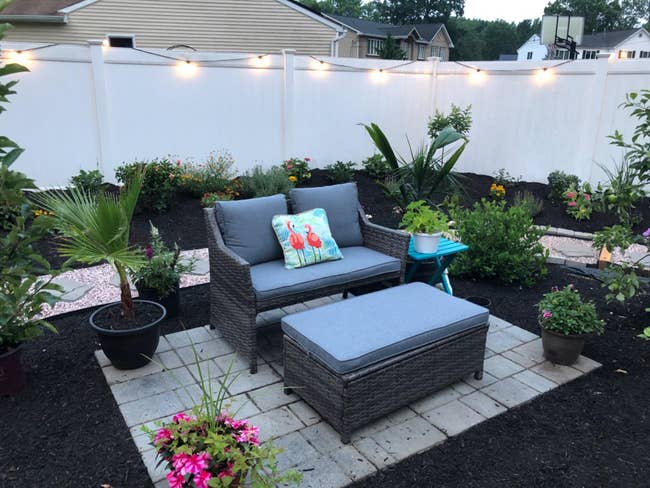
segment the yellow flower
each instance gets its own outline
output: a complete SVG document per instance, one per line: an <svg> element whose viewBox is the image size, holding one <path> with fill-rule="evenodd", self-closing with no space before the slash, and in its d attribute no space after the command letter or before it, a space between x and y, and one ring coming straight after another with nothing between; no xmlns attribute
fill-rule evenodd
<svg viewBox="0 0 650 488"><path fill-rule="evenodd" d="M297 181L297 177L293 175L292 175L288 178L290 182L295 182Z"/></svg>

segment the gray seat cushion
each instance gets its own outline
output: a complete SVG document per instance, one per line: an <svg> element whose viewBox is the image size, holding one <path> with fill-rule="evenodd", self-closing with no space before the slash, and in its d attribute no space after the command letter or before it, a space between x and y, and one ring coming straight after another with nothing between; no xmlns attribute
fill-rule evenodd
<svg viewBox="0 0 650 488"><path fill-rule="evenodd" d="M401 264L399 260L364 247L351 247L341 249L343 256L342 260L323 262L307 267L288 270L284 266L284 260L277 260L255 265L250 268L253 287L258 300L267 300L282 296L288 296L306 291L344 284L353 281L391 273L399 273Z"/></svg>
<svg viewBox="0 0 650 488"><path fill-rule="evenodd" d="M252 265L282 258L283 253L272 227L272 219L275 215L287 213L287 201L285 195L279 194L273 196L233 201L223 201L215 203L215 212L217 221L225 243L230 249Z"/></svg>
<svg viewBox="0 0 650 488"><path fill-rule="evenodd" d="M359 207L357 186L354 182L343 184L312 188L299 188L290 190L289 196L293 206L293 213L300 213L315 208L322 208L326 211L333 237L340 248L363 245L363 239L359 222Z"/></svg>
<svg viewBox="0 0 650 488"><path fill-rule="evenodd" d="M489 313L487 309L450 295L423 283L412 283L357 297L287 316L282 321L282 330L306 351L335 372L341 374L356 370L451 336L487 324Z"/></svg>

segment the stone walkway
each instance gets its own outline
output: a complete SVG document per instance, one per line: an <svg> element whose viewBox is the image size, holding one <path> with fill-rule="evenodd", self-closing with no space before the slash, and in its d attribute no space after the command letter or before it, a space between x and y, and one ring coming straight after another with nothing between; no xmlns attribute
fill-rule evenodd
<svg viewBox="0 0 650 488"><path fill-rule="evenodd" d="M263 327L259 338L261 355L258 373L250 376L247 366L216 332L206 327L175 333L162 338L155 358L156 362L137 370L121 371L113 368L100 350L95 354L150 476L157 488L167 486L164 469L156 467L156 453L141 430L142 425L154 426L156 421L167 420L180 411L186 411L199 402L200 392L197 382L197 367L191 344L195 345L203 371L208 367L212 378L220 378L230 365L238 376L228 390L230 409L259 427L262 440L273 439L275 444L285 450L278 458L281 469L295 468L304 473L302 487L325 488L342 487L457 435L469 428L519 405L599 367L599 363L583 357L572 367L553 365L543 358L540 337L491 315L487 344L484 378L480 382L470 377L395 412L356 432L350 445L342 444L337 433L313 410L295 394L287 395L283 392L281 334L276 322L289 311L280 309L260 314L258 320ZM291 307L291 312L340 300L338 295Z"/></svg>

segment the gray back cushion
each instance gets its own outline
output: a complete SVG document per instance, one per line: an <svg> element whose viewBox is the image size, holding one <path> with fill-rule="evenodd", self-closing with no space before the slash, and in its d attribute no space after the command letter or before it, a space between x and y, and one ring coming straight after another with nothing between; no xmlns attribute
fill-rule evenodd
<svg viewBox="0 0 650 488"><path fill-rule="evenodd" d="M315 208L323 208L326 212L333 237L340 248L363 245L363 239L359 222L358 205L358 192L355 182L336 185L312 188L298 188L290 190L290 197L293 207L293 213L300 213Z"/></svg>
<svg viewBox="0 0 650 488"><path fill-rule="evenodd" d="M234 201L223 201L215 203L215 210L217 221L225 243L229 248L252 265L283 258L283 253L272 227L272 217L279 214L287 214L287 203L285 195L279 194L274 196Z"/></svg>

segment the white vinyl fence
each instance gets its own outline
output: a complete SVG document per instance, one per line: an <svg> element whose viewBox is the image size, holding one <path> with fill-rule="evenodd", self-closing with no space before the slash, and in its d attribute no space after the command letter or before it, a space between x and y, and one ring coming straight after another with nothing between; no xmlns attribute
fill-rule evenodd
<svg viewBox="0 0 650 488"><path fill-rule="evenodd" d="M18 75L17 93L0 119L0 133L16 140L25 150L16 167L35 179L40 186L62 186L81 169L99 168L109 181L114 179L114 169L122 163L170 154L199 161L212 150L230 150L241 173L257 164L270 166L290 157L311 157L314 165L322 167L337 160L358 161L374 153L372 144L360 123L378 122L400 153L408 154L407 136L415 147L426 140L426 121L436 110L447 111L452 103L472 106L473 123L468 147L457 169L490 175L501 167L529 181L545 181L548 172L559 168L595 182L602 176L597 163L609 164L620 159L620 152L609 146L606 136L618 129L629 135L634 127L632 119L619 106L627 92L650 86L650 60L610 61L578 61L553 68L558 61L470 63L473 68L432 60L409 63L368 59L324 58L299 57L292 52L261 57L238 54L155 51L166 56L191 59L190 64L130 49L106 49L96 41L87 46L60 45L23 53L31 72ZM26 45L3 44L3 56L8 62L14 50Z"/></svg>

